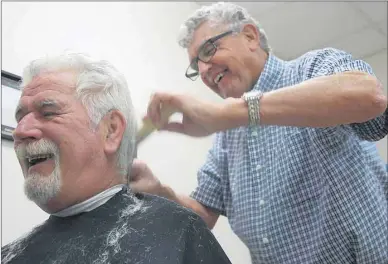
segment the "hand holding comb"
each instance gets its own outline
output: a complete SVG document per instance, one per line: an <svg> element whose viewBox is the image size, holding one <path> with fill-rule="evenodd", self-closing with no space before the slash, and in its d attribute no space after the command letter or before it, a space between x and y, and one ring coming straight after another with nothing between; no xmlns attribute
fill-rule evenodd
<svg viewBox="0 0 388 264"><path fill-rule="evenodd" d="M145 139L153 132L158 129L157 128L148 117L144 119L143 118L143 122L140 128L137 133L136 137L136 141L137 145L143 141ZM164 108L163 110L162 108L161 118L161 122L162 124L167 123L169 119L176 111L171 108Z"/></svg>

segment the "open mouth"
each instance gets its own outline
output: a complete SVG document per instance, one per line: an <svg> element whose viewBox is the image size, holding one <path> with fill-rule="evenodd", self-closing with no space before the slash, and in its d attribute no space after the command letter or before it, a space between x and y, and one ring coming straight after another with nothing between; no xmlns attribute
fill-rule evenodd
<svg viewBox="0 0 388 264"><path fill-rule="evenodd" d="M49 159L51 159L55 156L52 154L42 154L38 155L35 155L27 157L27 162L28 168L32 167L33 166L41 163Z"/></svg>
<svg viewBox="0 0 388 264"><path fill-rule="evenodd" d="M214 81L214 83L218 85L218 84L222 79L226 73L227 71L227 69L225 69L225 70L216 75L216 76L213 81Z"/></svg>

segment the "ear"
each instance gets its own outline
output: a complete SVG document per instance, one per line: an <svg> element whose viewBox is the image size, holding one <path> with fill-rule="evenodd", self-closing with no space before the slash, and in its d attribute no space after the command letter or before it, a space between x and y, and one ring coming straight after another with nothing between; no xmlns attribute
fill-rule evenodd
<svg viewBox="0 0 388 264"><path fill-rule="evenodd" d="M241 33L245 38L246 39L248 44L248 48L252 51L253 51L257 50L260 46L260 33L256 26L252 24L245 24L243 28Z"/></svg>
<svg viewBox="0 0 388 264"><path fill-rule="evenodd" d="M113 110L105 115L104 120L104 148L105 153L109 155L115 154L118 150L126 127L126 121L123 115L119 110Z"/></svg>

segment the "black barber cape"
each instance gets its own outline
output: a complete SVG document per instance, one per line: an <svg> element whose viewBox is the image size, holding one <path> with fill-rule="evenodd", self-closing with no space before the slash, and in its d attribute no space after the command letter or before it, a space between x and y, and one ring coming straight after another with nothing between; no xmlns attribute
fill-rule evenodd
<svg viewBox="0 0 388 264"><path fill-rule="evenodd" d="M89 212L67 217L58 217L51 215L42 225L37 227L23 238L1 248L2 263L26 263L33 264L60 263L77 264L86 263L111 264L115 263L148 264L218 264L231 263L212 233L200 217L188 210L174 203L159 197L148 195L141 195L135 196L123 190L118 193L103 205Z"/></svg>

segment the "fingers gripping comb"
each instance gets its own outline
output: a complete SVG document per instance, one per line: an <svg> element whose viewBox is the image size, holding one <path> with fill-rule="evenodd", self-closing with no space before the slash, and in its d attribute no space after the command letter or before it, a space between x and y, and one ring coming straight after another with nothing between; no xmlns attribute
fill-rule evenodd
<svg viewBox="0 0 388 264"><path fill-rule="evenodd" d="M137 145L145 139L156 130L157 130L157 128L148 117L144 119L142 124L136 135L136 141ZM162 123L167 123L169 119L176 111L171 108L164 108L166 109L162 109L161 118Z"/></svg>

